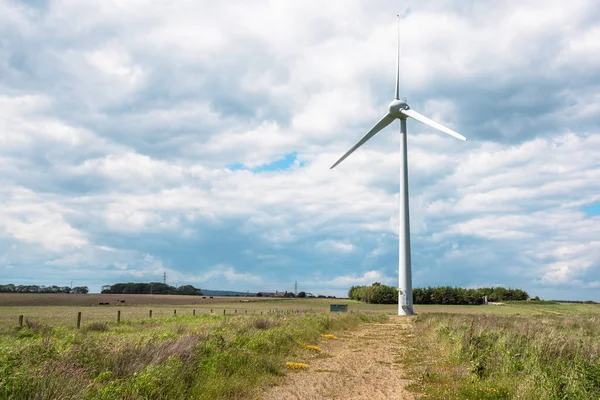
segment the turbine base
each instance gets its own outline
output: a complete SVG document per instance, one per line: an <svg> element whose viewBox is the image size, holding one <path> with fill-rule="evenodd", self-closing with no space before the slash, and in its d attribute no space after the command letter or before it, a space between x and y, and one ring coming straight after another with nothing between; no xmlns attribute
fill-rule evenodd
<svg viewBox="0 0 600 400"><path fill-rule="evenodd" d="M415 315L413 307L408 305L401 305L403 306L399 307L398 314L400 316L410 316Z"/></svg>

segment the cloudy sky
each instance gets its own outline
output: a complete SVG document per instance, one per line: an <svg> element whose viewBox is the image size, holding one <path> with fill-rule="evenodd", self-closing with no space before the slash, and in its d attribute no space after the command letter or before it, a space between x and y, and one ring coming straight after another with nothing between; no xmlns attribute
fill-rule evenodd
<svg viewBox="0 0 600 400"><path fill-rule="evenodd" d="M515 286L545 298L600 300L600 5L595 1L388 1L178 1L100 0L22 1L0 0L0 283L86 285L93 291L114 282L160 280L165 270L170 284L192 284L200 288L248 291L298 289L314 293L344 295L352 284L397 283L399 146L398 122L385 129L333 171L328 168L385 113L394 93L396 13L402 16L401 96L406 96L411 107L461 132L470 139L465 143L409 120L409 169L414 285Z"/></svg>

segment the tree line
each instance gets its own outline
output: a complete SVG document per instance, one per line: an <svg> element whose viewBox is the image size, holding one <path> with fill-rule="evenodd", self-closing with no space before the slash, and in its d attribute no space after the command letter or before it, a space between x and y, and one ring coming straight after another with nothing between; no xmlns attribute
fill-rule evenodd
<svg viewBox="0 0 600 400"><path fill-rule="evenodd" d="M483 304L485 295L489 301L494 302L517 300L526 300L530 297L525 290L500 287L490 287L470 289L446 286L435 287L417 288L413 289L413 304L445 304L468 305ZM369 286L352 286L347 294L350 299L361 301L373 304L393 304L398 302L398 289L376 282Z"/></svg>
<svg viewBox="0 0 600 400"><path fill-rule="evenodd" d="M482 304L484 301L484 296L487 296L487 300L491 302L497 302L517 300L526 300L530 297L525 290L500 287L488 287L469 289L446 286L437 287L417 288L413 290L413 302L416 304Z"/></svg>
<svg viewBox="0 0 600 400"><path fill-rule="evenodd" d="M185 295L203 295L201 290L191 285L185 285L177 287L158 282L140 283L127 282L129 283L118 283L111 285L106 285L102 287L101 294L162 294Z"/></svg>
<svg viewBox="0 0 600 400"><path fill-rule="evenodd" d="M88 286L79 286L71 288L70 286L58 286L54 285L50 286L38 285L21 285L8 284L4 285L0 285L0 293L63 293L84 294L88 294Z"/></svg>

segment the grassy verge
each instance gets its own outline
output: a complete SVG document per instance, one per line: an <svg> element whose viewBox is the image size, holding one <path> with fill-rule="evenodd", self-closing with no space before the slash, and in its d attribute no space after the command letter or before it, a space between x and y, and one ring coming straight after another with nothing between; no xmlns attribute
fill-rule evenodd
<svg viewBox="0 0 600 400"><path fill-rule="evenodd" d="M414 336L408 337L402 358L415 382L409 389L422 393L425 398L441 399L600 399L600 317L596 315L551 315L529 316L432 314L422 314L414 319Z"/></svg>
<svg viewBox="0 0 600 400"><path fill-rule="evenodd" d="M385 316L357 314L320 314L220 317L206 315L114 323L92 323L80 330L30 322L23 327L0 333L0 399L189 399L228 399L251 398L261 387L276 382L283 374L286 361L302 362L309 357L304 345L317 344L321 334L354 328L364 321L381 319Z"/></svg>

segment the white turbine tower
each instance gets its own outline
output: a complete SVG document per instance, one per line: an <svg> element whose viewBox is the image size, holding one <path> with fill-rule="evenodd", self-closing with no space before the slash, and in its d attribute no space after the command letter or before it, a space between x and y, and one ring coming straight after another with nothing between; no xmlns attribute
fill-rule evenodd
<svg viewBox="0 0 600 400"><path fill-rule="evenodd" d="M399 15L398 18L398 36L395 98L389 105L388 113L330 168L334 168L377 133L389 125L396 119L400 119L400 131L401 135L400 146L401 161L400 166L400 189L399 196L400 200L399 219L399 300L398 315L414 315L413 307L411 265L410 240L409 211L408 182L407 147L407 136L406 119L410 117L443 132L462 140L467 140L464 136L420 114L409 107L405 100L401 101L399 97L400 50L399 27Z"/></svg>

